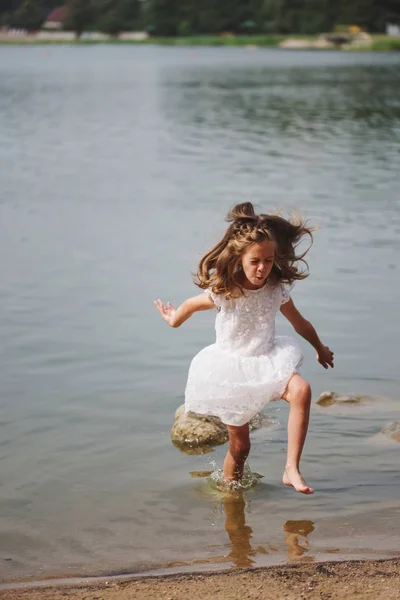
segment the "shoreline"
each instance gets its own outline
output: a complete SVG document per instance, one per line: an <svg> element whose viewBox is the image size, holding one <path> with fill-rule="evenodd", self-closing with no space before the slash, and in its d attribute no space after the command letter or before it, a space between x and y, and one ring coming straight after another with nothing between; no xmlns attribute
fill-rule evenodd
<svg viewBox="0 0 400 600"><path fill-rule="evenodd" d="M0 585L0 597L4 600L59 600L67 598L78 600L93 598L104 600L155 600L161 598L172 600L202 600L205 594L223 600L237 600L250 597L254 600L275 600L279 599L296 600L303 598L310 600L351 600L356 597L360 600L397 600L400 596L400 558L384 559L352 560L321 562L298 561L276 566L261 567L181 574L122 576L118 578L104 578L91 581L84 578L67 584L66 580L7 584L8 588Z"/></svg>
<svg viewBox="0 0 400 600"><path fill-rule="evenodd" d="M265 48L272 48L280 50L314 50L356 52L395 52L400 51L400 37L391 37L381 34L372 34L370 43L356 43L346 44L341 47L337 47L319 44L319 36L303 35L245 35L233 36L203 35L184 37L151 37L145 40L125 39L120 39L116 37L111 37L107 39L85 38L79 39L53 38L48 37L42 38L38 37L34 34L14 35L0 34L0 46L49 46L58 45L78 46L111 45L156 46L192 47L218 47L243 48L253 50Z"/></svg>

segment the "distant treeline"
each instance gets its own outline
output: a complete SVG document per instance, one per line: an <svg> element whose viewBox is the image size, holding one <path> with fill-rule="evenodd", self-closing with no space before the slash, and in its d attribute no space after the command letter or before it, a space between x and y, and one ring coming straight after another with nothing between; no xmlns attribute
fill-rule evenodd
<svg viewBox="0 0 400 600"><path fill-rule="evenodd" d="M356 25L370 32L384 32L386 23L400 23L400 0L67 0L68 16L63 25L64 29L73 30L79 35L84 31L96 30L111 34L117 34L122 31L143 30L158 36L184 36L230 32L237 34L291 34L312 34L331 31L345 25ZM51 11L63 4L58 0L0 0L0 25L31 30L40 29Z"/></svg>

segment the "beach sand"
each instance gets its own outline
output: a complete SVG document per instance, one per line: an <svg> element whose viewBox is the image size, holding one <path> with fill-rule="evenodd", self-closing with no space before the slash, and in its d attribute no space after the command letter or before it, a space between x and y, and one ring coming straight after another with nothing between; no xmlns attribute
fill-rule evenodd
<svg viewBox="0 0 400 600"><path fill-rule="evenodd" d="M0 599L5 600L63 600L67 599L86 600L188 600L201 600L205 598L227 600L298 600L302 599L313 600L398 600L400 596L400 559L352 561L321 563L301 563L263 568L233 570L209 573L198 573L152 577L143 577L132 579L70 586L38 587L24 589L0 591Z"/></svg>

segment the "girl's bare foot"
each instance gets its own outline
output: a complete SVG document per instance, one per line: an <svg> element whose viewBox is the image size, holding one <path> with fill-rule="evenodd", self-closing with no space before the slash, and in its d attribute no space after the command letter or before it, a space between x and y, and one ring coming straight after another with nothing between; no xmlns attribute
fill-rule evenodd
<svg viewBox="0 0 400 600"><path fill-rule="evenodd" d="M305 481L298 469L295 468L290 465L286 465L283 477L283 482L286 486L290 486L294 487L296 491L305 494L313 494L315 490L308 486Z"/></svg>

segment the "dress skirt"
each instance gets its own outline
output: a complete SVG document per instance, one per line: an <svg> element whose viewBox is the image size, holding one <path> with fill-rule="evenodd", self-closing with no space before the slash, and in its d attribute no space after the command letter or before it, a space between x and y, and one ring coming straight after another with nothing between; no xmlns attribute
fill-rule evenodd
<svg viewBox="0 0 400 600"><path fill-rule="evenodd" d="M268 402L280 399L285 390L290 379L302 363L302 352L296 340L288 336L276 336L266 355L246 356L222 349L216 344L205 347L193 359L190 366L185 394L185 410L200 414L217 416L227 425L240 426L245 424L265 407Z"/></svg>

